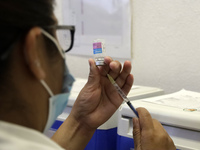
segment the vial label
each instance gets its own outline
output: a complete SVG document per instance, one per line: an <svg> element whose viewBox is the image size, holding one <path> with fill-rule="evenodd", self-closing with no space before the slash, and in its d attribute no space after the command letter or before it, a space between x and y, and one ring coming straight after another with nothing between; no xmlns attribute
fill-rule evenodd
<svg viewBox="0 0 200 150"><path fill-rule="evenodd" d="M96 42L98 43L93 43L93 54L98 54L102 53L102 43L100 42Z"/></svg>
<svg viewBox="0 0 200 150"><path fill-rule="evenodd" d="M97 66L106 65L104 64L105 50L105 40L103 39L97 39L93 41L93 53L95 61Z"/></svg>
<svg viewBox="0 0 200 150"><path fill-rule="evenodd" d="M95 49L93 50L93 54L98 54L102 53L102 49L100 47L99 49Z"/></svg>
<svg viewBox="0 0 200 150"><path fill-rule="evenodd" d="M93 49L103 48L102 47L102 43L100 42L95 42L97 43L93 43Z"/></svg>

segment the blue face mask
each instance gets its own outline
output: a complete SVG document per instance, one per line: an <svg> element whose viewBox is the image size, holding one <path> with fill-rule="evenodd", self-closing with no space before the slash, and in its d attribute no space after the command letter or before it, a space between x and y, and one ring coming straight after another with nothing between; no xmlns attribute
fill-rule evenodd
<svg viewBox="0 0 200 150"><path fill-rule="evenodd" d="M52 125L58 116L59 115L62 113L65 108L67 104L71 88L72 88L72 83L73 85L74 80L73 76L70 74L66 64L65 63L65 68L63 81L62 92L61 94L54 95L51 90L48 86L44 80L40 80L41 84L43 85L50 95L51 97L49 99L49 104L48 119L46 125L44 129L44 132L46 132ZM41 29L43 34L47 36L49 38L55 43L56 41L53 37L45 31L42 29ZM56 43L56 45L58 48L61 54L60 47L58 47L58 43ZM64 57L63 54L62 57ZM53 38L53 40L51 39ZM52 37L49 37L50 36Z"/></svg>

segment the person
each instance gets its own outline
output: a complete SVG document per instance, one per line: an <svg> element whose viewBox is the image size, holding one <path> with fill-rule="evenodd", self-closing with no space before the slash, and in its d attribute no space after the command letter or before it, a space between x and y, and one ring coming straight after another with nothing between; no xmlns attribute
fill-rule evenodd
<svg viewBox="0 0 200 150"><path fill-rule="evenodd" d="M73 37L75 29L73 26L59 26L53 13L54 0L36 0L32 1L22 0L0 0L0 84L0 150L11 150L18 149L22 150L29 149L39 149L57 150L68 149L73 150L84 149L87 144L98 127L109 119L122 103L122 99L118 94L113 86L106 77L105 69L111 75L127 95L133 83L133 76L131 73L131 61L125 61L123 66L118 62L109 57L105 57L105 66L97 67L93 59L88 59L90 70L88 80L86 84L81 91L75 103L69 116L55 133L51 139L42 134L44 132L48 130L55 120L58 115L62 112L66 105L72 84L74 80L69 71L65 61L65 52L69 51L73 45ZM136 150L160 149L175 149L174 143L158 121L152 119L148 111L143 108L138 108L139 119L133 119L134 127L133 133ZM63 50L62 44L58 42L59 36L65 33L68 36ZM70 38L69 45L65 45Z"/></svg>

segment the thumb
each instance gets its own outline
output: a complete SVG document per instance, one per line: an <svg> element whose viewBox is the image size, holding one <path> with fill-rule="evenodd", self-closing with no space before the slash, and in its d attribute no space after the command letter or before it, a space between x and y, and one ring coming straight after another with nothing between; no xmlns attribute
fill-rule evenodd
<svg viewBox="0 0 200 150"><path fill-rule="evenodd" d="M98 84L100 81L100 75L98 67L96 65L94 60L93 59L89 59L88 61L90 66L90 70L88 79L88 83L91 85L98 85Z"/></svg>
<svg viewBox="0 0 200 150"><path fill-rule="evenodd" d="M140 126L138 118L133 118L133 133L134 145L134 149L137 150L141 150L141 137Z"/></svg>

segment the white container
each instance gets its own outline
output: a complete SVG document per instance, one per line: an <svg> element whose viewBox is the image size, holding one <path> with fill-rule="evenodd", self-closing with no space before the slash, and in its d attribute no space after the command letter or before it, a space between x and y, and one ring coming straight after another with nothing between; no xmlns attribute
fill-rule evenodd
<svg viewBox="0 0 200 150"><path fill-rule="evenodd" d="M153 118L157 119L160 122L171 137L175 144L177 148L177 149L184 150L199 150L200 148L200 113L199 111L193 112L183 111L183 109L168 106L160 105L148 102L146 101L153 99L160 99L164 96L158 96L160 97L156 97L147 99L139 100L132 102L133 106L138 107L144 107L149 111ZM136 117L127 105L123 104L120 111L119 110L118 129L118 149L116 150L121 150L125 142L127 147L123 149L128 149L132 148L133 150L133 141L132 132L133 130L132 117Z"/></svg>

